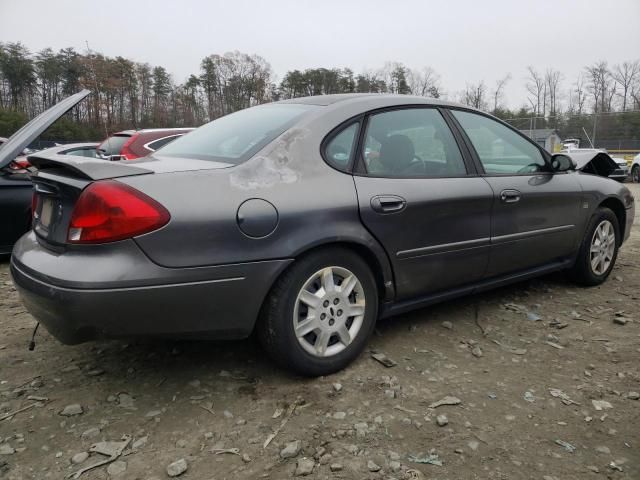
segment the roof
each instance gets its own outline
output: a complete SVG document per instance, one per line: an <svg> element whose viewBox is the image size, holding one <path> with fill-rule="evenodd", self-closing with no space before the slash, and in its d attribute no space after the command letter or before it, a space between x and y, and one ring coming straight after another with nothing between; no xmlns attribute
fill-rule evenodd
<svg viewBox="0 0 640 480"><path fill-rule="evenodd" d="M397 94L363 93L349 93L347 94L340 94L320 95L294 98L280 101L274 103L286 103L305 104L323 106L327 106L341 102L345 102L350 101L354 102L367 101L373 104L378 103L375 101L382 101L387 104L391 101L398 105L409 104L424 104L444 106L452 106L459 107L471 110L475 110L474 108L454 102L450 102L428 97Z"/></svg>
<svg viewBox="0 0 640 480"><path fill-rule="evenodd" d="M534 138L538 139L547 138L553 134L558 135L557 130L553 129L520 129L521 132L533 139Z"/></svg>

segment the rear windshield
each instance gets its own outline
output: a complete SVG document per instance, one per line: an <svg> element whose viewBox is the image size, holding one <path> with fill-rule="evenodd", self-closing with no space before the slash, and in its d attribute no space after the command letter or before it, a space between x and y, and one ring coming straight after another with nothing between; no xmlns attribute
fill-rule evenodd
<svg viewBox="0 0 640 480"><path fill-rule="evenodd" d="M125 143L130 139L130 135L115 135L108 138L97 147L98 153L104 156L120 155L121 150Z"/></svg>
<svg viewBox="0 0 640 480"><path fill-rule="evenodd" d="M239 164L248 159L292 126L304 113L320 107L313 105L289 104L271 104L246 109L222 117L211 122L184 136L179 138L158 150L157 154L163 156L199 159L217 161L233 164Z"/></svg>

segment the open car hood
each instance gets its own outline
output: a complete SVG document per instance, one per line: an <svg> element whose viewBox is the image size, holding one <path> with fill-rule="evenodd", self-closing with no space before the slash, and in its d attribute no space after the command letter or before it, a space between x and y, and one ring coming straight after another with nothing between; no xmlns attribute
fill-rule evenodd
<svg viewBox="0 0 640 480"><path fill-rule="evenodd" d="M574 151L564 153L562 154L568 156L576 162L576 170L607 177L614 173L619 167L617 163L606 153L601 151Z"/></svg>
<svg viewBox="0 0 640 480"><path fill-rule="evenodd" d="M12 135L0 148L0 168L3 168L16 158L23 150L52 124L91 93L88 89L82 91L68 97L59 102L55 105L39 115L26 124Z"/></svg>

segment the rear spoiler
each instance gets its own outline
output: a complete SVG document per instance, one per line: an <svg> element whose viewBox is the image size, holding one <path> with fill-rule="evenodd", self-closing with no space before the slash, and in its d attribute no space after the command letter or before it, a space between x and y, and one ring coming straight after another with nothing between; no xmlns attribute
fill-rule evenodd
<svg viewBox="0 0 640 480"><path fill-rule="evenodd" d="M101 180L129 176L149 174L154 173L153 171L127 164L123 162L115 162L104 160L57 154L48 154L40 155L37 153L27 156L28 161L39 170L46 170L51 169L64 170L76 177L91 180Z"/></svg>

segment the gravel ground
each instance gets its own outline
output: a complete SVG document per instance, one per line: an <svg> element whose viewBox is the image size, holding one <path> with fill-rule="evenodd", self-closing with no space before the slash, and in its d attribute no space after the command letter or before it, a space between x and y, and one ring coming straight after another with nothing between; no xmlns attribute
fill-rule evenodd
<svg viewBox="0 0 640 480"><path fill-rule="evenodd" d="M298 475L313 478L375 479L408 478L467 479L640 479L640 370L638 364L640 349L640 221L637 217L633 235L621 252L610 280L600 287L585 289L576 287L559 274L432 307L380 323L367 351L349 368L333 376L311 380L293 377L273 367L252 340L228 343L137 341L92 343L71 347L62 345L41 329L35 351L26 350L34 320L25 312L11 282L6 259L0 265L0 479L59 479L113 456L116 460L83 473L79 479L162 479L174 474L186 479L288 478ZM388 369L371 358L372 351L382 352L398 364ZM632 184L637 200L640 189Z"/></svg>

